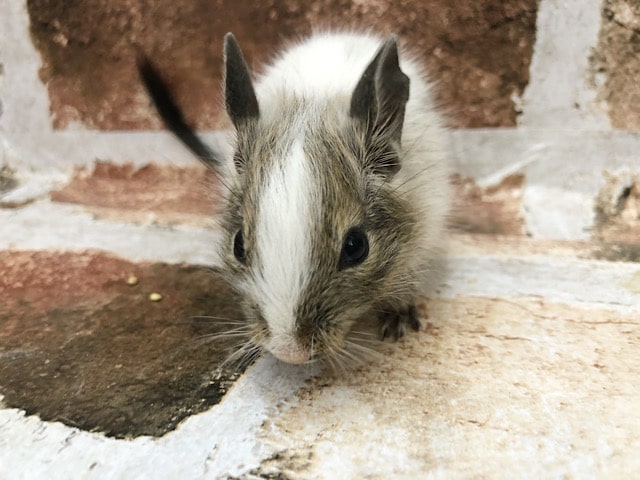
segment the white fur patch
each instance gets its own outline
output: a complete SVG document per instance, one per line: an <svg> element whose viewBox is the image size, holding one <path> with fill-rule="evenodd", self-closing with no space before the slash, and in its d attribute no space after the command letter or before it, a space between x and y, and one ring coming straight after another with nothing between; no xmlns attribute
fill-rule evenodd
<svg viewBox="0 0 640 480"><path fill-rule="evenodd" d="M304 153L302 139L297 139L293 144L285 159L281 162L276 162L267 180L259 201L259 208L256 226L257 266L253 280L256 291L260 293L255 297L261 300L261 309L269 328L271 335L267 348L277 357L287 361L304 356L295 338L295 320L294 313L302 293L307 283L309 271L311 225L314 220L311 188L313 184L309 163Z"/></svg>
<svg viewBox="0 0 640 480"><path fill-rule="evenodd" d="M269 67L257 83L256 88L260 104L265 106L281 91L309 98L324 99L332 97L349 97L369 62L372 60L382 41L372 36L348 33L317 34L304 42L293 46Z"/></svg>

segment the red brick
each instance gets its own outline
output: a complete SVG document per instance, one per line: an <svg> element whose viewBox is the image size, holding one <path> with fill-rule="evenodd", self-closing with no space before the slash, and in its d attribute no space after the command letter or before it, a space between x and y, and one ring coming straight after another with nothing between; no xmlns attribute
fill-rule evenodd
<svg viewBox="0 0 640 480"><path fill-rule="evenodd" d="M222 37L229 30L237 35L251 65L259 67L284 43L318 28L361 27L385 34L397 33L429 67L438 84L438 101L450 114L452 125L460 127L513 126L518 113L511 99L514 93L521 94L528 81L528 70L535 38L536 0L465 0L450 2L446 0L355 2L343 0L324 0L317 2L294 0L257 2L221 0L172 1L100 0L89 3L30 0L28 4L33 39L43 58L41 77L48 87L54 127L63 129L73 122L104 130L161 127L140 85L134 67L135 49L143 50L157 63L187 114L198 128L219 127L219 120Z"/></svg>
<svg viewBox="0 0 640 480"><path fill-rule="evenodd" d="M0 306L0 387L6 407L23 409L46 420L55 420L87 430L97 430L116 436L161 435L174 428L183 418L206 409L220 400L239 372L230 365L215 373L235 341L204 341L204 336L234 327L211 319L193 319L200 314L238 321L240 317L234 295L216 274L202 267L144 263L136 264L98 252L70 253L1 251L0 256ZM160 302L151 302L148 295L154 291L163 295ZM126 279L133 274L139 279L137 285L128 285Z"/></svg>
<svg viewBox="0 0 640 480"><path fill-rule="evenodd" d="M148 223L150 218L156 223L165 224L178 224L207 225L219 206L219 183L211 172L195 162L193 167L181 168L166 165L160 166L153 164L138 168L132 165L115 165L103 162L97 162L94 168L83 168L78 171L70 183L60 190L51 193L51 199L58 202L82 204L99 217L143 223Z"/></svg>

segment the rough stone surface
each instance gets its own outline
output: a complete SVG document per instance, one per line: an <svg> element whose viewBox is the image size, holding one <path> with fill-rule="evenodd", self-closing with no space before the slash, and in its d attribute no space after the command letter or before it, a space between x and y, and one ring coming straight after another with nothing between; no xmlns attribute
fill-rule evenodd
<svg viewBox="0 0 640 480"><path fill-rule="evenodd" d="M604 84L600 86L600 97L608 102L610 119L613 127L628 130L640 130L640 84L638 80L640 76L640 3L636 0L605 0L602 4L602 23L598 48L592 59L592 67L594 71L594 79L604 76Z"/></svg>
<svg viewBox="0 0 640 480"><path fill-rule="evenodd" d="M0 317L0 336L6 339L0 348L0 385L6 407L18 407L47 420L55 420L87 430L97 430L115 436L161 435L173 429L184 418L218 403L236 373L231 366L219 372L217 368L230 353L228 342L201 343L200 336L231 328L227 325L193 321L192 316L203 315L239 319L232 295L221 281L202 268L145 263L132 263L98 252L73 253L1 251L0 266L4 274L0 287L0 301L7 307ZM108 221L171 224L208 224L213 210L207 187L213 179L202 167L183 168L153 165L141 167L97 162L93 168L79 169L68 185L50 195L54 202L72 203ZM458 230L483 234L522 234L520 191L524 178L514 175L494 187L481 188L468 179L454 181L457 201L453 222ZM150 293L160 293L162 301L151 302ZM139 278L136 285L126 284L131 275Z"/></svg>
<svg viewBox="0 0 640 480"><path fill-rule="evenodd" d="M267 460L254 473L266 476L282 472L285 478L326 478L327 465L335 465L345 478L399 478L408 472L420 472L425 478L543 478L624 477L638 472L640 464L638 457L640 416L631 406L639 406L640 398L635 379L640 373L638 363L628 361L640 345L640 324L637 317L597 307L586 308L532 297L479 298L460 296L450 300L431 301L425 327L418 335L406 337L400 345L389 347L381 358L347 375L317 377L299 393L296 405L284 405L262 435L278 456Z"/></svg>
<svg viewBox="0 0 640 480"><path fill-rule="evenodd" d="M217 340L210 336L235 327L224 321L237 321L239 316L234 295L219 277L202 267L143 263L134 264L99 252L71 253L1 251L0 256L0 305L0 391L4 397L4 407L20 408L45 420L58 421L84 430L99 431L111 436L161 435L175 428L184 418L209 408L220 400L243 369L231 363L221 368L237 339ZM156 302L150 300L151 293L158 293L163 298ZM130 276L138 278L135 286L127 283Z"/></svg>
<svg viewBox="0 0 640 480"><path fill-rule="evenodd" d="M166 0L150 3L137 0L97 1L90 4L28 0L32 36L44 60L39 76L48 84L53 126L61 130L76 124L104 130L140 128L159 128L160 124L139 84L134 67L135 49L143 51L157 63L187 115L199 129L219 126L221 62L221 42L226 31L233 31L240 41L249 63L257 69L283 44L310 32L314 28L371 28L384 34L396 33L429 68L433 79L437 83L438 101L449 113L450 123L456 127L513 126L518 113L511 96L521 94L528 81L528 69L535 37L536 0L465 0L452 3L444 0L393 2L388 1L358 2L331 0L309 3L298 0L257 2L223 0L184 2Z"/></svg>

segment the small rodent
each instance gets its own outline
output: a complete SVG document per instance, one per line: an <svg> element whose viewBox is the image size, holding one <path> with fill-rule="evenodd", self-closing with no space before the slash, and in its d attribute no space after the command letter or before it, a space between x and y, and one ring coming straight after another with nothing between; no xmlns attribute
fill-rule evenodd
<svg viewBox="0 0 640 480"><path fill-rule="evenodd" d="M440 118L434 108L420 67L409 58L399 58L396 38L380 39L368 34L341 32L316 34L283 51L254 83L239 46L231 33L224 38L225 75L224 84L226 110L235 127L233 157L228 159L209 149L190 129L152 65L143 57L138 64L141 76L166 124L191 150L216 171L227 187L223 220L224 240L219 248L227 279L241 295L248 339L245 349L266 350L284 362L298 364L320 359L350 358L348 335L355 320L367 317L379 322L381 337L400 337L407 326L417 331L420 325L414 302L423 289L442 234L448 206L448 150Z"/></svg>

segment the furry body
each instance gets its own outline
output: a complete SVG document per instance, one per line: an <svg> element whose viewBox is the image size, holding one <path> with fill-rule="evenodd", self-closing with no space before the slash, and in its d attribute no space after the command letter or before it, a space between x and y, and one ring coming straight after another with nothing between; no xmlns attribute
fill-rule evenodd
<svg viewBox="0 0 640 480"><path fill-rule="evenodd" d="M253 327L253 340L284 361L298 363L339 351L353 322L362 315L396 317L394 328L402 328L402 321L419 293L441 234L447 202L447 157L439 121L431 106L427 84L422 80L419 68L409 60L401 60L401 68L411 81L399 150L391 153L385 139L371 145L362 126L350 116L350 101L360 77L382 43L381 39L357 34L326 34L313 37L284 52L258 79L255 89L261 116L237 129L236 154L242 166L234 176L226 226L229 236L222 250L232 281L246 300L246 314ZM354 225L363 225L369 237L371 255L360 266L340 271L337 267L344 232ZM400 160L400 169L389 178L376 173L370 164L395 153ZM236 230L242 229L248 256L247 265L240 266L229 250Z"/></svg>
<svg viewBox="0 0 640 480"><path fill-rule="evenodd" d="M219 250L228 280L242 296L248 342L242 347L246 353L264 348L285 362L302 363L322 358L344 357L350 329L357 319L380 320L382 336L401 336L405 326L419 328L414 300L421 293L441 236L448 203L448 154L438 116L431 103L429 88L418 65L398 52L394 37L384 41L373 36L350 33L317 34L285 50L264 72L254 85L238 44L230 33L225 38L225 100L228 113L235 126L233 161L214 158L185 123L163 85L147 63L140 66L142 77L167 124L196 154L219 173L228 189L222 226L227 235Z"/></svg>

